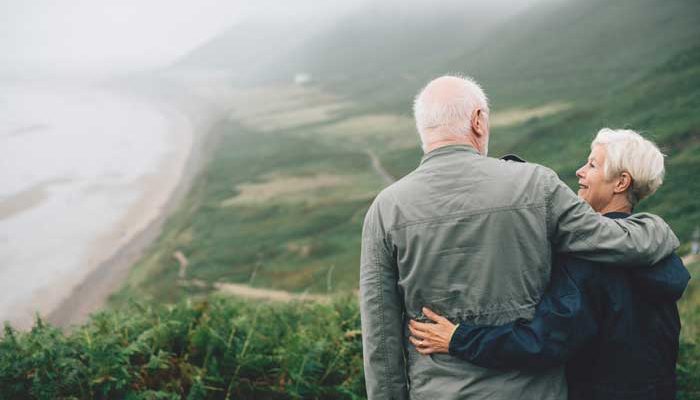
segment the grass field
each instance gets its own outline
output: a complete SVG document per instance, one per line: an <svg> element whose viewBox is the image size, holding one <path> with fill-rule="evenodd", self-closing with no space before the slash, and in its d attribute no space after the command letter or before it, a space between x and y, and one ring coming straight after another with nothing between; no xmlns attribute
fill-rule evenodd
<svg viewBox="0 0 700 400"><path fill-rule="evenodd" d="M361 223L366 208L385 183L372 165L367 149L376 153L384 168L397 179L412 170L419 162L421 154L411 118L401 114L358 114L351 103L315 88L281 87L272 100L270 88L240 93L240 106L230 120L220 125L211 159L177 214L168 223L164 233L144 259L134 268L128 283L115 300L136 297L173 301L187 295L199 295L215 291L214 284L230 282L300 292L324 293L354 290L357 286ZM594 103L549 103L539 107L494 110L491 150L495 154L514 152L555 169L566 182L575 183L574 171L587 156L590 141L600 127L634 127L657 142L668 156L666 182L653 197L642 202L637 210L661 214L685 242L700 219L700 207L695 197L700 193L700 181L692 178L700 173L700 114L686 112L700 107L700 97L695 89L700 86L700 46L679 54L631 84ZM185 281L178 276L179 263L172 255L179 250L188 261ZM204 284L188 285L190 279Z"/></svg>
<svg viewBox="0 0 700 400"><path fill-rule="evenodd" d="M364 213L374 196L383 185L382 178L373 170L370 158L360 146L344 143L335 137L335 133L342 135L342 129L329 131L328 125L316 124L316 128L298 127L298 120L279 120L289 124L273 132L251 130L256 118L256 110L242 118L246 124L231 122L220 127L215 153L180 210L168 223L165 232L145 258L135 267L125 288L115 299L137 296L174 302L184 295L194 295L214 291L214 283L233 282L278 289L324 293L353 290L357 283L361 224ZM207 285L188 285L178 277L179 262L172 256L178 250L187 260L186 281L195 280Z"/></svg>

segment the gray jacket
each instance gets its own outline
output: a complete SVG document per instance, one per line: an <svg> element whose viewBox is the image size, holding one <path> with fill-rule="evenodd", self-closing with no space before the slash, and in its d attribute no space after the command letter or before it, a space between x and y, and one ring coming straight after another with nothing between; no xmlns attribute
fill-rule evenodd
<svg viewBox="0 0 700 400"><path fill-rule="evenodd" d="M440 148L425 155L418 168L380 193L367 212L363 230L360 281L360 294L365 376L369 399L566 399L566 383L562 367L540 372L491 370L478 367L446 354L422 356L408 343L407 319L422 319L421 307L427 306L456 322L463 320L478 324L501 324L520 317L530 318L548 282L553 252L571 253L581 258L602 263L652 265L673 251L678 245L678 240L662 219L649 214L636 214L629 218L616 220L603 217L575 195L550 169L534 164L508 162L480 156L473 147L459 145Z"/></svg>

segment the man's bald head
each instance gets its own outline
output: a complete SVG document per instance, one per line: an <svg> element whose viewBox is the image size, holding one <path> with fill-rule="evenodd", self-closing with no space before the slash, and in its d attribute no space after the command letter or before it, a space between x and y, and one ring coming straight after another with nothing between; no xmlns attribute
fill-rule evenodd
<svg viewBox="0 0 700 400"><path fill-rule="evenodd" d="M473 79L455 76L442 76L428 83L416 97L414 103L414 112L417 129L420 135L424 151L428 151L434 144L465 141L475 133L473 128L481 129L486 128L485 137L487 145L488 135L488 100L480 86ZM475 113L481 114L476 116L481 126L474 127ZM486 150L476 146L483 154ZM476 132L478 137L484 132Z"/></svg>

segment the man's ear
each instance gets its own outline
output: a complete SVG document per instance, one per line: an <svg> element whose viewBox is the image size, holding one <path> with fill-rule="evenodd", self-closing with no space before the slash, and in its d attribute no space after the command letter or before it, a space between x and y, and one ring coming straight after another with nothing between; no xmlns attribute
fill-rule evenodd
<svg viewBox="0 0 700 400"><path fill-rule="evenodd" d="M483 110L477 108L472 115L471 124L472 130L477 137L485 136L485 123L484 114Z"/></svg>
<svg viewBox="0 0 700 400"><path fill-rule="evenodd" d="M632 179L631 175L627 172L622 172L620 176L618 178L614 188L614 193L622 193L629 189L631 187L632 183Z"/></svg>

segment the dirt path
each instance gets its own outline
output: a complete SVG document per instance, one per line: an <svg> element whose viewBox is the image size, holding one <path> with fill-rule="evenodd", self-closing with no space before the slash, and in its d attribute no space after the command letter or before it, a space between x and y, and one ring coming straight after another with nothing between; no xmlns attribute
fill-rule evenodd
<svg viewBox="0 0 700 400"><path fill-rule="evenodd" d="M372 167L385 183L387 186L395 182L396 180L381 164L380 160L372 150L367 149L365 152L370 158L371 160Z"/></svg>
<svg viewBox="0 0 700 400"><path fill-rule="evenodd" d="M244 298L258 300L265 300L281 302L302 301L330 302L330 297L326 295L301 293L293 293L281 290L257 288L242 284L224 283L215 283L214 287L222 293Z"/></svg>
<svg viewBox="0 0 700 400"><path fill-rule="evenodd" d="M280 302L301 301L312 301L326 303L331 300L331 296L319 294L298 293L294 293L282 290L266 289L252 287L244 284L224 283L214 283L213 286L220 292L225 294L248 299ZM682 258L685 265L700 260L700 255L688 255ZM200 286L208 286L205 282L194 280L189 280L188 284Z"/></svg>
<svg viewBox="0 0 700 400"><path fill-rule="evenodd" d="M110 294L116 292L127 279L130 269L144 254L149 245L157 239L167 219L177 208L180 202L186 195L197 174L203 166L205 161L204 156L215 143L212 138L219 127L220 121L213 116L205 121L193 134L193 142L183 169L183 175L172 192L167 202L161 209L159 215L149 222L143 230L135 234L132 239L114 254L91 271L83 281L77 285L68 298L63 301L52 311L47 315L46 320L55 326L67 328L72 325L84 323L90 315L104 307Z"/></svg>
<svg viewBox="0 0 700 400"><path fill-rule="evenodd" d="M216 282L211 285L219 292L225 294L248 299L280 302L301 301L329 302L331 298L329 295L301 293L294 293L282 290L258 288L244 284L226 283ZM180 284L186 286L190 285L200 287L206 287L210 285L203 281L195 279L185 279L186 271L189 263L184 255L179 250L172 255L179 262L179 272ZM365 150L371 161L371 166L382 179L386 185L390 185L396 181L394 177L384 168L376 154L371 150Z"/></svg>
<svg viewBox="0 0 700 400"><path fill-rule="evenodd" d="M173 253L173 258L177 261L179 265L178 278L181 279L185 279L186 276L186 272L189 265L188 259L186 257L180 250L178 250Z"/></svg>

